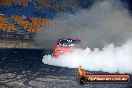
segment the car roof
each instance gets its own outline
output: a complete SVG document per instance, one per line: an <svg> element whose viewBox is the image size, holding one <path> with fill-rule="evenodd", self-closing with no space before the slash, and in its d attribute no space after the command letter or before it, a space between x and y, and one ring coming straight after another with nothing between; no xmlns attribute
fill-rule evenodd
<svg viewBox="0 0 132 88"><path fill-rule="evenodd" d="M63 38L58 40L65 40L69 39L74 40L80 40L77 38Z"/></svg>

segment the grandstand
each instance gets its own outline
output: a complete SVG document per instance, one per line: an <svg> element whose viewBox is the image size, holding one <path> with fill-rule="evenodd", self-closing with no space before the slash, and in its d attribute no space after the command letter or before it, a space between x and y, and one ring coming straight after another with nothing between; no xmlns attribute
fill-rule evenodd
<svg viewBox="0 0 132 88"><path fill-rule="evenodd" d="M6 32L12 31L16 31L16 27L8 22L7 19L0 15L0 30Z"/></svg>
<svg viewBox="0 0 132 88"><path fill-rule="evenodd" d="M45 30L48 25L52 25L53 22L54 24L54 20L53 20L57 13L64 11L71 11L74 7L81 6L82 3L81 2L82 0L0 0L0 41L4 39L4 43L6 38L8 42L12 40L14 44L14 40L20 40L24 41L27 40L32 41L35 33L41 30ZM89 0L83 0L85 1L91 1Z"/></svg>
<svg viewBox="0 0 132 88"><path fill-rule="evenodd" d="M39 47L40 49L40 45L36 46L36 44L32 41L34 34L40 30L45 29L46 26L50 23L51 23L52 19L48 19L51 17L48 17L51 11L51 9L48 9L49 7L43 9L43 8L40 9L39 5L36 9L35 4L36 2L32 0L30 3L30 0L0 0L0 42L0 47L3 48L35 48ZM43 14L41 14L44 10L46 14L45 17L42 17Z"/></svg>
<svg viewBox="0 0 132 88"><path fill-rule="evenodd" d="M11 18L14 22L22 27L25 31L25 32L29 32L34 33L42 29L45 29L45 26L49 24L49 21L52 21L45 18L41 18L33 17L30 19L26 17L18 16L11 16Z"/></svg>
<svg viewBox="0 0 132 88"><path fill-rule="evenodd" d="M0 32L3 33L3 32L15 34L17 33L18 34L23 34L23 33L27 34L31 33L29 34L33 34L41 30L46 28L46 26L52 23L52 20L46 18L42 18L34 17L29 18L25 16L11 15L13 16L8 17L3 14L1 14L0 17ZM8 21L9 20L11 21Z"/></svg>
<svg viewBox="0 0 132 88"><path fill-rule="evenodd" d="M0 5L5 6L10 6L14 4L16 5L20 5L27 6L29 1L30 0L0 0L1 4L0 2Z"/></svg>

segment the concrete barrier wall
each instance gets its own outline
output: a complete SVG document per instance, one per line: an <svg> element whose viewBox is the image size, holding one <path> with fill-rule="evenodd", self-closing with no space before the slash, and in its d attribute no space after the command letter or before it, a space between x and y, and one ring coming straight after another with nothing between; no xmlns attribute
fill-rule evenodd
<svg viewBox="0 0 132 88"><path fill-rule="evenodd" d="M31 48L36 49L43 49L44 47L42 45L38 44L33 41L29 40L14 40L4 39L0 39L0 48L29 48L33 49Z"/></svg>

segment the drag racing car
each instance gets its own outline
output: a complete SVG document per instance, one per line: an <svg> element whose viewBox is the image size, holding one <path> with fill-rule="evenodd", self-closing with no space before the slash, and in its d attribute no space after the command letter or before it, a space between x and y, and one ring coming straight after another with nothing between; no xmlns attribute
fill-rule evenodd
<svg viewBox="0 0 132 88"><path fill-rule="evenodd" d="M81 40L80 40L76 38L62 38L64 39L59 39L56 44L53 50L53 54L52 52L53 57L58 57L63 54L67 52L71 52L75 49L82 48Z"/></svg>

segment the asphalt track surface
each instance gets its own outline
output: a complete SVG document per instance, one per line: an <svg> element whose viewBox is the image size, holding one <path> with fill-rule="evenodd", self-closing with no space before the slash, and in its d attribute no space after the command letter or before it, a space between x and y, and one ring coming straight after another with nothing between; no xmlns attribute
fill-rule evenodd
<svg viewBox="0 0 132 88"><path fill-rule="evenodd" d="M132 81L129 82L131 83L123 84L114 84L112 83L108 84L90 83L82 85L80 85L76 82L75 77L75 73L76 69L67 68L54 66L48 65L42 63L42 58L26 57L12 57L8 56L10 57L0 57L0 88L132 88ZM132 79L132 74L131 77Z"/></svg>

